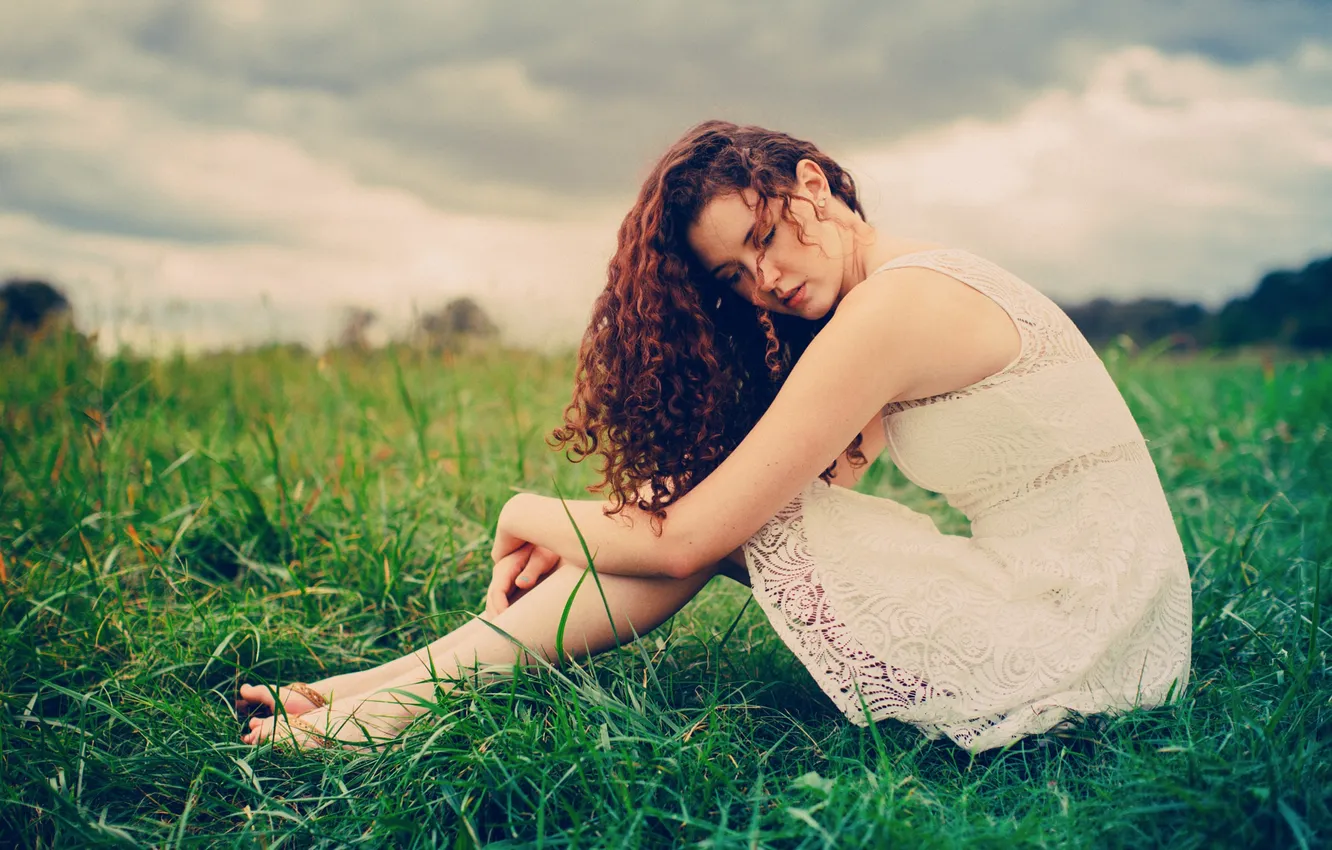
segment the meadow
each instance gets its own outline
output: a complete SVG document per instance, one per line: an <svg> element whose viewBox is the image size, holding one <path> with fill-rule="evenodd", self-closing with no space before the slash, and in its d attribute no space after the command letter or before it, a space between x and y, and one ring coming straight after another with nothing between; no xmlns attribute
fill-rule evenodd
<svg viewBox="0 0 1332 850"><path fill-rule="evenodd" d="M580 665L540 669L446 694L397 751L301 754L240 744L232 700L239 681L310 680L389 659L468 619L489 580L488 540L499 509L515 487L576 496L595 474L544 445L568 396L572 359L498 350L445 359L404 349L316 356L283 347L189 358L99 357L71 337L0 358L0 847L175 846L911 847L1326 847L1332 834L1332 697L1326 616L1332 596L1332 359L1281 355L1175 357L1110 349L1105 358L1149 441L1190 560L1196 608L1192 683L1174 705L1089 721L976 757L893 722L857 729L831 707L739 586L718 578L668 624L644 639ZM861 486L933 514L946 531L966 530L948 507L879 461Z"/></svg>

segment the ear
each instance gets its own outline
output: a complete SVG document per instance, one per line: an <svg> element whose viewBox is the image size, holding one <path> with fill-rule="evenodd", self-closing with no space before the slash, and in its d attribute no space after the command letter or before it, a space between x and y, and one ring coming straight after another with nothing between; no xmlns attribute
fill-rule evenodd
<svg viewBox="0 0 1332 850"><path fill-rule="evenodd" d="M796 191L816 204L819 199L829 197L829 185L825 174L820 166L815 162L809 159L802 159L796 164L795 175Z"/></svg>

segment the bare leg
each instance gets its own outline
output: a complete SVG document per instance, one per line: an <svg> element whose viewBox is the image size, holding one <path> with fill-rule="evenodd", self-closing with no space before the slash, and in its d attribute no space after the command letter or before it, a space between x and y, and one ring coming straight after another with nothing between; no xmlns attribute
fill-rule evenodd
<svg viewBox="0 0 1332 850"><path fill-rule="evenodd" d="M337 706L312 711L302 716L299 728L314 727L350 742L366 743L368 737L380 740L393 737L422 707L416 698L432 702L436 687L448 687L435 681L460 678L479 666L509 666L532 661L530 655L520 658L518 648L484 621L474 619L422 649L373 670L375 687L357 696L340 696ZM628 643L661 624L687 603L714 575L722 573L739 580L744 572L734 570L734 560L683 579L629 577L599 574L605 603L590 574L582 583L572 606L564 635L565 656L574 660L614 646L617 632L621 643ZM565 603L585 569L563 562L559 568L493 620L495 625L541 658L556 662L555 640ZM293 732L271 719L254 723L245 740L254 744L272 735L275 728L285 737ZM607 605L614 619L614 629L606 614ZM296 738L308 740L310 736L297 733ZM369 681L368 677L357 680L357 684Z"/></svg>
<svg viewBox="0 0 1332 850"><path fill-rule="evenodd" d="M461 627L416 650L372 668L334 676L311 683L311 687L331 702L335 699L359 698L385 687L406 675L421 675L421 671L431 669L431 658L443 658L454 643L468 636ZM748 577L743 554L738 550L717 565L717 575L723 575L747 587ZM625 577L602 575L603 587L609 578L613 584ZM303 706L303 710L292 710L296 715L312 710L314 706ZM621 633L621 641L627 643L633 638ZM532 591L527 591L515 600L515 604ZM293 700L300 707L299 695L294 695ZM606 615L602 605L602 619Z"/></svg>
<svg viewBox="0 0 1332 850"><path fill-rule="evenodd" d="M415 653L409 653L375 667L329 677L310 683L304 686L319 695L325 704L370 692L420 666L417 656L428 650L441 651L457 634L455 630ZM245 710L257 706L265 706L274 714L285 712L292 715L301 715L321 707L299 690L287 686L276 690L270 687L244 684L239 689L238 709Z"/></svg>

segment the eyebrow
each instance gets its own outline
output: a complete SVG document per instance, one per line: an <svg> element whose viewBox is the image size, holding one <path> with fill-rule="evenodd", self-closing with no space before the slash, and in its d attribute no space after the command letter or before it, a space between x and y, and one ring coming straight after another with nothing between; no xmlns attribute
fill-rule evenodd
<svg viewBox="0 0 1332 850"><path fill-rule="evenodd" d="M742 244L748 244L752 239L755 225L751 224L743 237ZM720 271L732 261L727 261L718 265L711 270L711 274L715 277L719 271Z"/></svg>

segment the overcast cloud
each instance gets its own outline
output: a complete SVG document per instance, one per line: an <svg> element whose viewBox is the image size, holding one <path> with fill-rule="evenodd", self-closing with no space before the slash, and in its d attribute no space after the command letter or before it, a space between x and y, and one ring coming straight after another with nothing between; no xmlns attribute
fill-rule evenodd
<svg viewBox="0 0 1332 850"><path fill-rule="evenodd" d="M1249 288L1260 271L1332 251L1332 5L1304 0L1139 2L759 3L348 2L12 0L0 7L0 272L47 275L68 286L81 313L114 320L125 339L188 333L196 345L276 333L313 342L326 338L342 304L375 304L392 320L465 291L482 298L514 340L556 344L576 340L622 214L654 156L690 124L711 116L763 123L812 139L853 167L875 222L896 232L951 242L985 253L1061 299L1158 293L1215 303ZM271 306L264 327L235 327L261 296Z"/></svg>

